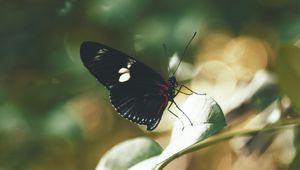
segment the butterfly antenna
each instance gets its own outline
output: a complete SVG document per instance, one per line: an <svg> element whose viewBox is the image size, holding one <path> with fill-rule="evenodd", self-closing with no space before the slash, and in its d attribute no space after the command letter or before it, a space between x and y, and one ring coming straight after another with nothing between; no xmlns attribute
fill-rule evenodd
<svg viewBox="0 0 300 170"><path fill-rule="evenodd" d="M195 32L192 37L189 41L184 50L183 54L180 56L182 56L177 66L172 75L174 76L179 67L182 60L183 60L183 56L184 57L188 47L189 47L192 41L195 37L197 32Z"/></svg>
<svg viewBox="0 0 300 170"><path fill-rule="evenodd" d="M167 57L169 56L166 44L164 43L163 42L163 47L165 54L166 58ZM170 72L170 67L168 63L168 72Z"/></svg>

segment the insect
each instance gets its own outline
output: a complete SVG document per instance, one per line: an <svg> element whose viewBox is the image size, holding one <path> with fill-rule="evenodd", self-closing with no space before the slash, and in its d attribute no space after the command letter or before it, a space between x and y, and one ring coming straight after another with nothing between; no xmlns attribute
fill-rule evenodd
<svg viewBox="0 0 300 170"><path fill-rule="evenodd" d="M168 79L164 80L162 76L147 66L135 59L117 50L102 44L94 42L86 41L81 44L80 51L81 59L84 65L96 79L108 89L110 93L109 95L111 104L121 116L135 123L142 125L146 125L148 131L154 130L158 125L161 119L163 112L166 108L183 123L175 113L169 110L173 103L188 119L192 126L192 122L178 106L174 100L174 97L180 92L187 95L199 94L182 85L179 86L174 75L179 66L181 59L174 72L170 75ZM183 52L183 57L186 50L196 34L195 32L194 34ZM182 87L188 89L190 93L181 92ZM168 106L169 101L172 103Z"/></svg>

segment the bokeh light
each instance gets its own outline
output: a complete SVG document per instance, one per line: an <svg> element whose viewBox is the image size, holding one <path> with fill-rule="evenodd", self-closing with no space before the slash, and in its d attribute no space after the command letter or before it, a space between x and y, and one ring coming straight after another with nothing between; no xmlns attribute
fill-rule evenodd
<svg viewBox="0 0 300 170"><path fill-rule="evenodd" d="M0 169L11 170L28 169L32 170L65 169L83 170L95 169L100 158L113 146L127 139L139 136L149 136L165 147L168 142L175 117L167 111L164 112L162 120L155 132L148 133L145 129L124 119L115 112L109 101L109 92L91 76L82 64L79 54L80 44L84 41L94 41L105 44L121 51L148 65L167 79L168 75L168 66L172 69L176 67L188 42L195 31L197 35L188 48L176 74L177 80L197 92L212 96L224 110L230 129L242 129L246 127L263 127L281 120L298 118L300 110L300 4L298 0L284 0L220 1L216 0L184 1L96 0L46 0L40 1L34 0L12 1L0 1L1 36L0 43ZM278 131L225 141L184 156L174 161L165 169L203 169L207 170L226 169L237 169L294 170L299 169L300 142L299 127ZM181 107L188 96L181 94L174 99ZM176 107L170 107L177 114L181 114ZM163 44L167 47L165 51Z"/></svg>

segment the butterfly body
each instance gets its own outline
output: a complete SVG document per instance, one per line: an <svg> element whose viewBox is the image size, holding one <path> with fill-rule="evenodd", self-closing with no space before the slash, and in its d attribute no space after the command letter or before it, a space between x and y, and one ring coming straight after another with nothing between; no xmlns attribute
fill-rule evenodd
<svg viewBox="0 0 300 170"><path fill-rule="evenodd" d="M163 112L166 108L169 101L173 102L173 99L176 95L176 88L178 85L175 77L171 75L167 81L159 74L146 65L127 55L117 50L99 43L91 42L83 42L80 48L81 59L84 65L96 79L108 89L110 93L109 95L112 105L121 116L135 123L147 126L147 130L151 131L155 129L160 122Z"/></svg>

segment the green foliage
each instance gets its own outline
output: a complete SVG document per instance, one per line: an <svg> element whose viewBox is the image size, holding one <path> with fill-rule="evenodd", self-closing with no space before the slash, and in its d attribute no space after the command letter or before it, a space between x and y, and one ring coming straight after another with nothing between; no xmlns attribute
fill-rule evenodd
<svg viewBox="0 0 300 170"><path fill-rule="evenodd" d="M283 93L287 94L290 98L295 106L297 107L298 111L300 111L300 89L299 91L300 83L300 66L299 68L300 60L300 56L299 58L300 52L300 48L297 47L292 45L285 45L280 48L280 52L279 53L278 58L276 61L276 65L279 81L280 86L282 89Z"/></svg>

